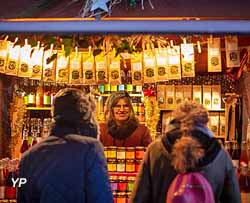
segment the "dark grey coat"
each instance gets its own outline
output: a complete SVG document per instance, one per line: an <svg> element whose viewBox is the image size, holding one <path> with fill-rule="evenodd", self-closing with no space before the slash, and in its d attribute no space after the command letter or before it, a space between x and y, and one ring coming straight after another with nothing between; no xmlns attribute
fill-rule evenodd
<svg viewBox="0 0 250 203"><path fill-rule="evenodd" d="M150 144L145 154L144 160L137 177L133 192L130 199L130 203L166 203L166 195L172 181L176 177L177 173L171 165L170 162L170 155L172 147L176 140L180 137L180 133L178 129L173 129L164 136ZM211 185L214 193L216 203L241 203L239 187L235 171L233 167L232 162L227 152L223 149L215 138L210 138L199 130L192 133L202 143L206 150L206 155L201 162L201 167L203 167L204 175Z"/></svg>
<svg viewBox="0 0 250 203"><path fill-rule="evenodd" d="M89 137L66 133L72 131L69 129L62 129L62 134L57 136L52 135L36 145L24 155L20 163L20 170L19 177L23 177L27 178L27 182L25 185L18 189L18 195L17 202L20 203L105 203L113 203L113 198L108 178L106 161L101 143L96 139Z"/></svg>

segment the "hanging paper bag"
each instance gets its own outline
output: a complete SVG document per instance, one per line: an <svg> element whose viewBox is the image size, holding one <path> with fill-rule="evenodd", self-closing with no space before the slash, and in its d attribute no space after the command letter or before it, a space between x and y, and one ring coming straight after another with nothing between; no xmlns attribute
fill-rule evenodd
<svg viewBox="0 0 250 203"><path fill-rule="evenodd" d="M111 85L117 85L121 84L121 80L120 65L120 56L114 57L110 56L110 60L109 73L109 81Z"/></svg>
<svg viewBox="0 0 250 203"><path fill-rule="evenodd" d="M18 71L19 62L20 54L20 49L21 49L19 45L13 47L12 43L9 48L9 56L7 62L6 69L5 73L8 75L12 75L16 76Z"/></svg>
<svg viewBox="0 0 250 203"><path fill-rule="evenodd" d="M204 107L205 107L209 110L211 110L212 104L212 99L211 86L209 85L203 85L203 103Z"/></svg>
<svg viewBox="0 0 250 203"><path fill-rule="evenodd" d="M167 67L168 63L167 59L168 61L167 49L165 48L159 48L157 49L156 47L155 52L156 57L157 71L157 81L164 81L168 80L168 76Z"/></svg>
<svg viewBox="0 0 250 203"><path fill-rule="evenodd" d="M202 104L202 89L200 85L193 85L193 100L197 103Z"/></svg>
<svg viewBox="0 0 250 203"><path fill-rule="evenodd" d="M94 57L91 53L87 52L84 52L82 56L83 56L83 84L93 85L96 84L95 74Z"/></svg>
<svg viewBox="0 0 250 203"><path fill-rule="evenodd" d="M181 62L182 66L182 77L195 77L195 73L194 58L194 47L192 43L188 43L190 44L181 44L181 54L182 58Z"/></svg>
<svg viewBox="0 0 250 203"><path fill-rule="evenodd" d="M176 104L175 99L175 86L173 85L166 85L166 106L167 110L171 110L175 109Z"/></svg>
<svg viewBox="0 0 250 203"><path fill-rule="evenodd" d="M221 58L221 51L220 42L220 38L209 38L208 41L208 72L220 72L222 71Z"/></svg>
<svg viewBox="0 0 250 203"><path fill-rule="evenodd" d="M182 85L178 85L176 86L175 87L175 97L176 105L177 105L183 102L184 100L184 94L183 90L184 90Z"/></svg>
<svg viewBox="0 0 250 203"><path fill-rule="evenodd" d="M142 85L143 83L143 76L142 72L143 74L142 65L142 54L140 53L135 53L131 54L131 63L132 79L132 84L135 85Z"/></svg>
<svg viewBox="0 0 250 203"><path fill-rule="evenodd" d="M221 86L219 85L213 85L211 86L212 90L212 110L220 110L221 108Z"/></svg>
<svg viewBox="0 0 250 203"><path fill-rule="evenodd" d="M44 52L43 63L43 81L48 82L55 82L55 61L57 56L57 52L55 51L53 51L53 46L51 46L51 49Z"/></svg>
<svg viewBox="0 0 250 203"><path fill-rule="evenodd" d="M168 80L179 79L181 79L181 74L180 57L180 46L174 46L170 48L170 47L167 48L168 52L168 63L169 61L168 68Z"/></svg>
<svg viewBox="0 0 250 203"><path fill-rule="evenodd" d="M9 43L7 40L0 40L0 73L5 73L6 64L7 62L7 58Z"/></svg>
<svg viewBox="0 0 250 203"><path fill-rule="evenodd" d="M81 69L82 60L81 62L82 57L82 53L80 52L72 52L70 56L70 72L69 83L72 84L78 85L82 84L82 67Z"/></svg>
<svg viewBox="0 0 250 203"><path fill-rule="evenodd" d="M31 76L30 78L36 80L41 80L42 76L42 72L43 56L44 49L42 48L36 47L33 52L31 56L31 65L32 69Z"/></svg>
<svg viewBox="0 0 250 203"><path fill-rule="evenodd" d="M66 58L65 53L65 51L63 50L59 52L58 53L57 57L56 70L56 82L63 83L68 83L69 75L69 66L68 68L69 63L69 59L68 55Z"/></svg>
<svg viewBox="0 0 250 203"><path fill-rule="evenodd" d="M240 65L240 54L238 46L238 37L236 36L226 36L225 39L226 58L227 66L228 68L235 67L239 67Z"/></svg>
<svg viewBox="0 0 250 203"><path fill-rule="evenodd" d="M108 74L107 57L103 54L105 53L102 53L98 55L95 58L96 72L97 84L104 84L108 83Z"/></svg>
<svg viewBox="0 0 250 203"><path fill-rule="evenodd" d="M144 83L153 83L155 82L157 77L156 74L156 62L154 53L150 50L148 50L143 52L144 68Z"/></svg>

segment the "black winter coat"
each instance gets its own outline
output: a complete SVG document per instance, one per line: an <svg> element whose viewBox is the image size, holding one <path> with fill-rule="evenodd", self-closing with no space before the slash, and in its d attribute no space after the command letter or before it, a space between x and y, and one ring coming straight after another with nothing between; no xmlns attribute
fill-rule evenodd
<svg viewBox="0 0 250 203"><path fill-rule="evenodd" d="M166 195L171 183L177 174L177 173L171 164L170 155L172 147L175 142L181 135L178 128L174 128L161 138L150 144L145 154L144 159L137 177L135 185L129 203L166 203ZM216 139L209 137L201 131L193 131L192 135L198 139L206 150L206 154L204 158L200 163L204 170L204 175L210 183L214 193L216 203L240 203L241 201L239 187L235 171L233 167L232 162L227 152L220 145Z"/></svg>
<svg viewBox="0 0 250 203"><path fill-rule="evenodd" d="M29 151L24 154L20 164L20 168L19 177L27 178L27 183L20 188L18 188L18 193L17 202L20 203L105 203L113 203L113 198L108 177L106 160L103 151L103 147L97 139L70 133L73 132L71 128L63 127L65 128L55 128L50 136L30 149Z"/></svg>

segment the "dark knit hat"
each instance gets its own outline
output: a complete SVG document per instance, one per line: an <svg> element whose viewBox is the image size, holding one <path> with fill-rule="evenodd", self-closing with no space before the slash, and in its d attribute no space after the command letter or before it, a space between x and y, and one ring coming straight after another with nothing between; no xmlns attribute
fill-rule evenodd
<svg viewBox="0 0 250 203"><path fill-rule="evenodd" d="M84 122L88 122L91 120L92 114L92 113L95 109L95 104L91 98L82 91L78 89L72 88L64 88L66 89L61 89L55 96L53 104L52 113L54 120L58 123L70 124L74 125L78 125Z"/></svg>

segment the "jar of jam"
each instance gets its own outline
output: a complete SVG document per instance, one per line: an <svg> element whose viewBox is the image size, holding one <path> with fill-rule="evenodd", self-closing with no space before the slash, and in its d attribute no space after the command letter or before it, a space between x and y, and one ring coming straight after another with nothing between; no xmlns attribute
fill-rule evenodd
<svg viewBox="0 0 250 203"><path fill-rule="evenodd" d="M135 154L135 158L139 160L143 159L144 155L145 147L139 146L137 146L135 150L136 150Z"/></svg>
<svg viewBox="0 0 250 203"><path fill-rule="evenodd" d="M117 147L117 157L116 155L117 159L125 159L126 157L126 148L124 147Z"/></svg>
<svg viewBox="0 0 250 203"><path fill-rule="evenodd" d="M117 195L117 203L126 203L126 192L118 192Z"/></svg>
<svg viewBox="0 0 250 203"><path fill-rule="evenodd" d="M127 188L127 177L125 176L119 176L118 179L118 191L121 192L126 192Z"/></svg>
<svg viewBox="0 0 250 203"><path fill-rule="evenodd" d="M116 172L117 168L117 166L116 159L108 159L107 164L109 173L110 172Z"/></svg>
<svg viewBox="0 0 250 203"><path fill-rule="evenodd" d="M131 160L130 159L126 160L126 172L135 172L135 160Z"/></svg>
<svg viewBox="0 0 250 203"><path fill-rule="evenodd" d="M135 159L135 147L127 147L126 150L126 159Z"/></svg>
<svg viewBox="0 0 250 203"><path fill-rule="evenodd" d="M127 183L127 190L128 192L132 192L135 180L135 177L134 176L130 176L126 179L128 180Z"/></svg>
<svg viewBox="0 0 250 203"><path fill-rule="evenodd" d="M125 172L125 159L117 159L117 172Z"/></svg>
<svg viewBox="0 0 250 203"><path fill-rule="evenodd" d="M111 146L107 148L107 158L110 159L116 159L116 151L117 147L115 146Z"/></svg>
<svg viewBox="0 0 250 203"><path fill-rule="evenodd" d="M117 203L117 192L115 191L113 191L113 195L114 203Z"/></svg>
<svg viewBox="0 0 250 203"><path fill-rule="evenodd" d="M142 160L136 160L135 163L135 171L138 172L139 172L140 167Z"/></svg>
<svg viewBox="0 0 250 203"><path fill-rule="evenodd" d="M145 110L144 105L143 103L139 103L138 106L138 112L140 113L144 113Z"/></svg>
<svg viewBox="0 0 250 203"><path fill-rule="evenodd" d="M107 155L108 147L104 147L104 155L107 159L108 158Z"/></svg>
<svg viewBox="0 0 250 203"><path fill-rule="evenodd" d="M110 184L112 191L117 191L118 189L118 183L117 176L110 176Z"/></svg>

